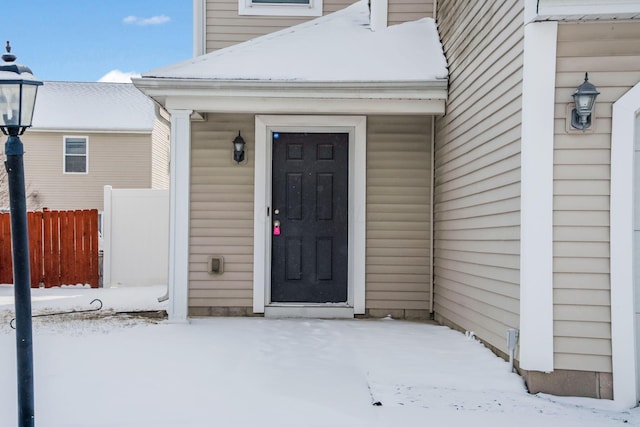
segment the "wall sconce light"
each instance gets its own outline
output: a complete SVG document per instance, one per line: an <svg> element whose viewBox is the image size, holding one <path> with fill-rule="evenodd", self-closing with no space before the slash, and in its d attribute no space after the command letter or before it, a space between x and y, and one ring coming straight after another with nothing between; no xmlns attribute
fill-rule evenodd
<svg viewBox="0 0 640 427"><path fill-rule="evenodd" d="M575 106L571 113L571 123L572 127L584 131L591 127L594 106L596 97L601 93L597 91L595 86L588 81L588 73L585 73L585 80L576 90L573 95Z"/></svg>
<svg viewBox="0 0 640 427"><path fill-rule="evenodd" d="M246 144L239 131L238 135L233 141L233 158L238 164L244 160L245 156L245 144Z"/></svg>

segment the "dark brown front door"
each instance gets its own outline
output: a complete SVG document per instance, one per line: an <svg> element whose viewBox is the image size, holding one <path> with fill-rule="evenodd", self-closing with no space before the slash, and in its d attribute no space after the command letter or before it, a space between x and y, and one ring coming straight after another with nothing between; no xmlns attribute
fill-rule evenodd
<svg viewBox="0 0 640 427"><path fill-rule="evenodd" d="M272 136L273 144L272 185L272 247L271 302L282 302L338 303L347 301L348 249L348 161L349 152L348 133L293 133L273 132Z"/></svg>

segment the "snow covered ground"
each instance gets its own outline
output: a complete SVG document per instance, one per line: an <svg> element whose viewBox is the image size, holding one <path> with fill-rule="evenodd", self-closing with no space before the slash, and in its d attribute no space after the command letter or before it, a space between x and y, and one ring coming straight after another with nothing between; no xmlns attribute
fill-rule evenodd
<svg viewBox="0 0 640 427"><path fill-rule="evenodd" d="M527 394L520 376L509 372L508 365L476 341L445 327L422 323L391 320L328 320L233 318L193 319L190 324L172 324L163 320L132 317L116 312L163 309L155 299L165 291L159 287L116 289L66 288L33 290L34 314L69 309L87 309L95 297L105 302L100 312L71 316L34 318L34 349L37 427L194 427L223 426L369 427L384 426L543 426L547 427L640 425L640 409L616 409L613 402ZM0 285L0 426L16 426L15 334L9 326L13 308L12 286Z"/></svg>

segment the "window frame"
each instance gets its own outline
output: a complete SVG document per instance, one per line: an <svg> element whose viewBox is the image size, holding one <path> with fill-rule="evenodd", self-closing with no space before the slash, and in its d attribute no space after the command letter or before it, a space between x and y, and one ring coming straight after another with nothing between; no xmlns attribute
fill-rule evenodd
<svg viewBox="0 0 640 427"><path fill-rule="evenodd" d="M239 15L266 16L283 16L318 17L323 15L323 0L309 0L309 4L281 3L254 3L253 0L238 0L238 11Z"/></svg>
<svg viewBox="0 0 640 427"><path fill-rule="evenodd" d="M85 175L89 173L89 137L82 135L64 135L63 138L63 161L62 168L63 174L80 175ZM84 155L85 159L85 171L83 172L67 171L67 156L81 157L79 156L81 155L67 154L67 141L70 139L84 139L85 147L85 151Z"/></svg>

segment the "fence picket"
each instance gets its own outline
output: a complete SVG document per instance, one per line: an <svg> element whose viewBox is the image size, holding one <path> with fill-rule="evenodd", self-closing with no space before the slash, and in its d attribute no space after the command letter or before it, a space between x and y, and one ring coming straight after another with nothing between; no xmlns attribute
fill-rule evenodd
<svg viewBox="0 0 640 427"><path fill-rule="evenodd" d="M43 280L45 288L51 287L51 278L53 274L52 251L52 245L51 236L52 232L51 219L51 212L45 209L43 213Z"/></svg>
<svg viewBox="0 0 640 427"><path fill-rule="evenodd" d="M88 270L87 263L89 260L87 248L88 232L88 225L85 221L85 213L88 211L82 211L76 218L76 222L78 226L78 239L76 239L76 245L78 246L76 262L76 277L82 280L87 277Z"/></svg>
<svg viewBox="0 0 640 427"><path fill-rule="evenodd" d="M0 283L5 284L13 283L13 276L11 248L10 219L10 214L2 214L0 217Z"/></svg>
<svg viewBox="0 0 640 427"><path fill-rule="evenodd" d="M67 278L67 284L75 284L75 270L74 266L75 260L75 247L74 243L75 237L75 233L74 222L68 213L64 211L59 212L61 225L60 232L62 246L61 255L61 277Z"/></svg>
<svg viewBox="0 0 640 427"><path fill-rule="evenodd" d="M60 285L59 250L60 252L59 237L59 228L57 220L57 216L54 211L44 210L43 215L43 223L44 235L43 239L44 243L44 283L46 288Z"/></svg>
<svg viewBox="0 0 640 427"><path fill-rule="evenodd" d="M28 212L28 219L30 262L30 271L31 287L38 287L43 277L43 265L42 254L43 250L42 241L42 212Z"/></svg>
<svg viewBox="0 0 640 427"><path fill-rule="evenodd" d="M73 260L74 282L76 284L81 282L81 276L82 268L81 264L82 256L82 221L81 219L82 215L81 211L78 213L74 212L69 215L70 219L73 223L75 233L75 237L73 240Z"/></svg>

